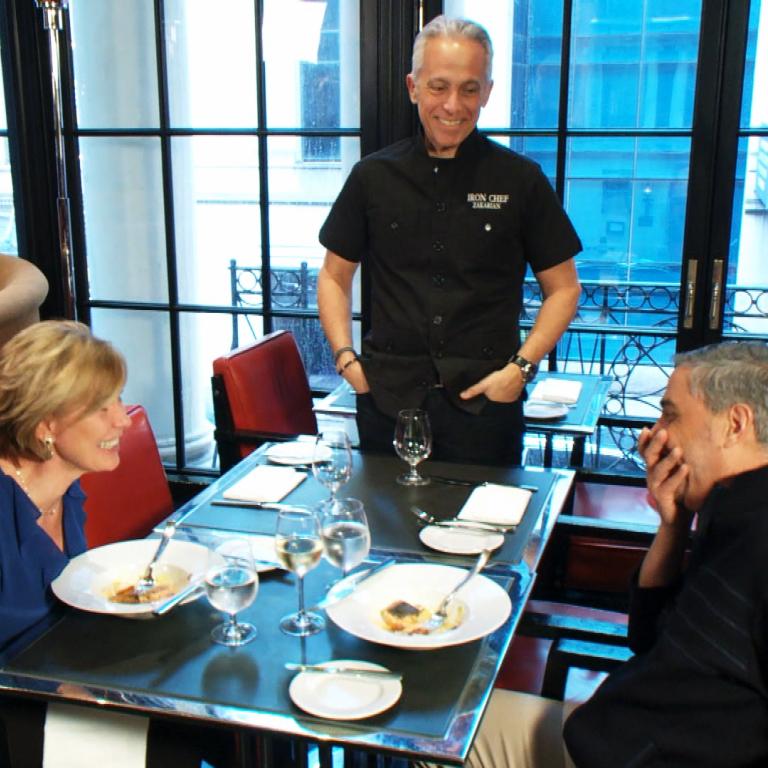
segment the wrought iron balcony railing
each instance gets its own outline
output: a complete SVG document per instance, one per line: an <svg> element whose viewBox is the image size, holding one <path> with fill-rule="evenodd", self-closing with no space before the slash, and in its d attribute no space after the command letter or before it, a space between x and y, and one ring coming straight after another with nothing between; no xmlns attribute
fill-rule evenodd
<svg viewBox="0 0 768 768"><path fill-rule="evenodd" d="M576 318L557 346L552 359L558 370L608 375L614 380L602 414L603 436L593 450L598 462L625 463L629 471L642 467L636 452L636 436L641 426L657 417L661 398L673 365L680 308L680 285L671 283L642 283L595 281L584 280ZM298 268L272 269L270 273L270 295L272 311L280 318L279 327L290 327L296 335L310 376L334 377L330 355L317 319L317 270L304 262ZM768 287L731 285L726 287L724 313L724 335L739 337L768 336ZM243 317L253 333L250 318L263 312L262 268L238 265L233 259L230 263L233 315L232 346L239 344L239 317ZM542 301L539 285L534 279L525 281L521 325L525 330L531 327Z"/></svg>

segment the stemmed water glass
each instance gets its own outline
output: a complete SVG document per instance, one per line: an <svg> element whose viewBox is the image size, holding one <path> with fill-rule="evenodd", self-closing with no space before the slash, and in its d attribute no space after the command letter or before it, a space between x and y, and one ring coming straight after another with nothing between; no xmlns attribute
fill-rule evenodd
<svg viewBox="0 0 768 768"><path fill-rule="evenodd" d="M318 614L305 611L303 583L304 575L318 564L323 552L319 518L312 510L299 507L290 507L279 510L277 518L275 542L277 556L282 565L297 575L298 600L299 610L284 617L280 622L280 629L287 634L297 636L313 635L325 628L325 620Z"/></svg>
<svg viewBox="0 0 768 768"><path fill-rule="evenodd" d="M419 486L429 484L431 479L421 476L417 470L417 465L431 454L432 446L432 433L428 415L423 409L403 409L398 414L393 443L397 455L409 464L409 471L396 478L397 483L408 486Z"/></svg>
<svg viewBox="0 0 768 768"><path fill-rule="evenodd" d="M352 459L351 446L348 434L343 430L324 430L317 435L313 457L312 470L316 479L330 491L330 500L333 501L337 492L342 485L349 481L352 471Z"/></svg>
<svg viewBox="0 0 768 768"><path fill-rule="evenodd" d="M370 533L363 503L359 499L348 498L325 500L318 504L317 510L320 521L325 558L336 567L341 568L343 578L353 568L360 564L366 557L370 549Z"/></svg>
<svg viewBox="0 0 768 768"><path fill-rule="evenodd" d="M247 539L229 539L210 553L204 583L207 597L213 607L229 614L228 620L211 630L211 638L217 643L228 646L238 646L246 644L257 636L257 629L250 623L238 621L236 614L253 603L257 595L259 581L253 558L251 544Z"/></svg>

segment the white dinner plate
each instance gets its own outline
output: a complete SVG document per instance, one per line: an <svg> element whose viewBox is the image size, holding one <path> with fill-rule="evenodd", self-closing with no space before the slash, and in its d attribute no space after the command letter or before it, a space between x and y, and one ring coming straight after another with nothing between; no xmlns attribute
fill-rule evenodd
<svg viewBox="0 0 768 768"><path fill-rule="evenodd" d="M491 633L505 622L511 611L511 601L506 591L495 582L481 574L469 582L457 597L465 605L465 614L462 622L455 628L426 635L398 633L388 630L381 619L381 611L395 601L404 601L434 610L443 598L466 574L466 569L446 565L415 563L399 563L391 566L365 581L348 597L328 607L327 614L332 621L347 632L371 642L408 649L423 650L438 648L470 642Z"/></svg>
<svg viewBox="0 0 768 768"><path fill-rule="evenodd" d="M426 546L438 551L454 554L478 554L484 549L494 550L502 546L504 542L504 535L500 533L491 533L456 527L426 526L419 532L419 538Z"/></svg>
<svg viewBox="0 0 768 768"><path fill-rule="evenodd" d="M303 465L313 463L315 456L315 442L308 440L299 440L288 442L276 443L268 448L265 455L269 461L277 464L290 465ZM320 456L322 458L330 457L330 450L327 446L323 446Z"/></svg>
<svg viewBox="0 0 768 768"><path fill-rule="evenodd" d="M526 402L524 405L524 416L530 419L543 420L558 419L567 415L569 410L568 406L560 403L551 403L536 402L532 403Z"/></svg>
<svg viewBox="0 0 768 768"><path fill-rule="evenodd" d="M108 596L118 589L135 584L151 559L158 545L157 538L119 542L92 549L72 559L51 585L54 593L61 601L71 606L85 611L130 617L134 616L149 615L156 606L168 598L149 603L135 604L114 603ZM189 581L202 580L209 563L209 549L199 544L178 540L171 540L154 570L159 580L169 578L175 591L181 590Z"/></svg>
<svg viewBox="0 0 768 768"><path fill-rule="evenodd" d="M334 674L311 672L301 672L294 677L289 686L289 695L296 706L311 714L325 718L339 720L355 720L370 717L388 709L398 701L402 694L402 683L396 679L379 679L348 676L342 673ZM317 666L327 666L342 665L354 668L386 671L385 667L368 662L352 660L334 660Z"/></svg>

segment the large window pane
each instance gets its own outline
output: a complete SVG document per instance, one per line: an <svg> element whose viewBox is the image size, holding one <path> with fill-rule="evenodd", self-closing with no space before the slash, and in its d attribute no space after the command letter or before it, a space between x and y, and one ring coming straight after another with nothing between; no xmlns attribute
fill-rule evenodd
<svg viewBox="0 0 768 768"><path fill-rule="evenodd" d="M339 139L339 163L324 165L302 162L302 147L300 137L273 137L268 140L270 207L270 233L271 261L273 267L297 266L305 261L313 268L319 268L324 254L318 240L319 230L352 166L360 157L359 139Z"/></svg>
<svg viewBox="0 0 768 768"><path fill-rule="evenodd" d="M687 128L691 126L698 45L698 36L701 0L686 0L674 3L647 0L643 2L617 3L612 0L576 0L573 7L571 76L569 100L569 126L573 128L596 129L658 128Z"/></svg>
<svg viewBox="0 0 768 768"><path fill-rule="evenodd" d="M677 286L679 281L690 147L689 138L580 138L569 141L567 176L567 208L584 245L584 251L577 258L581 279L588 280L630 281L662 281Z"/></svg>
<svg viewBox="0 0 768 768"><path fill-rule="evenodd" d="M768 3L760 0L751 0L750 8L747 49L744 74L741 125L746 128L768 127Z"/></svg>
<svg viewBox="0 0 768 768"><path fill-rule="evenodd" d="M755 334L768 335L768 263L765 256L768 251L768 136L755 134L754 129L768 130L768 17L768 4L754 0L751 7L749 40L743 94L743 120L747 119L749 130L745 130L740 140L737 165L725 306L724 333L728 335Z"/></svg>
<svg viewBox="0 0 768 768"><path fill-rule="evenodd" d="M18 250L12 176L7 136L0 136L0 252L9 254L18 255Z"/></svg>
<svg viewBox="0 0 768 768"><path fill-rule="evenodd" d="M166 248L160 143L157 139L133 138L80 138L80 153L84 214L91 298L142 301L168 302Z"/></svg>
<svg viewBox="0 0 768 768"><path fill-rule="evenodd" d="M225 13L218 3L191 2L187 0L166 0L164 7L166 16L165 29L167 52L170 119L173 126L199 127L257 127L255 33L254 0L227 0Z"/></svg>
<svg viewBox="0 0 768 768"><path fill-rule="evenodd" d="M211 389L212 364L214 359L228 352L231 346L232 330L232 318L227 315L195 313L180 313L181 389L184 411L185 448L187 465L209 469L216 467L213 437L214 420Z"/></svg>
<svg viewBox="0 0 768 768"><path fill-rule="evenodd" d="M159 118L154 13L154 0L70 0L69 6L72 29L72 54L74 62L76 99L79 128L149 128L158 126Z"/></svg>
<svg viewBox="0 0 768 768"><path fill-rule="evenodd" d="M254 137L220 136L199 136L173 139L173 162L175 229L180 301L187 303L230 305L232 300L229 266L231 259L242 265L261 265L258 140Z"/></svg>
<svg viewBox="0 0 768 768"><path fill-rule="evenodd" d="M324 130L339 128L358 128L360 123L359 94L359 32L358 3L351 0L328 0L324 2L305 2L301 0L264 0L263 42L266 76L267 120L270 128L302 128ZM331 137L307 140L305 147L306 159L337 160L338 139Z"/></svg>
<svg viewBox="0 0 768 768"><path fill-rule="evenodd" d="M7 120L5 99L4 78L1 66L0 69L0 131L7 132Z"/></svg>
<svg viewBox="0 0 768 768"><path fill-rule="evenodd" d="M0 252L14 255L18 254L18 247L16 234L15 213L10 158L7 134L7 120L6 116L2 70L0 68Z"/></svg>
<svg viewBox="0 0 768 768"><path fill-rule="evenodd" d="M317 314L317 276L325 254L318 240L318 232L352 165L360 158L359 139L338 138L340 163L321 165L299 161L301 154L301 140L293 137L273 137L268 140L270 202L269 211L273 309ZM275 317L274 327L291 330L296 337L312 386L317 389L331 389L337 381L331 355L317 316L309 317ZM353 290L353 310L359 313L361 303L358 271Z"/></svg>
<svg viewBox="0 0 768 768"><path fill-rule="evenodd" d="M126 358L128 374L122 400L128 404L142 404L146 408L164 460L175 461L174 448L175 444L174 431L173 390L169 341L169 319L167 314L153 311L137 311L95 308L91 312L91 325L96 335L109 340Z"/></svg>
<svg viewBox="0 0 768 768"><path fill-rule="evenodd" d="M445 13L451 16L469 18L481 24L489 31L494 48L493 80L494 86L489 102L481 114L479 126L485 129L501 128L522 129L554 129L558 121L558 99L562 34L562 4L544 0L523 0L513 3L502 0L445 0Z"/></svg>
<svg viewBox="0 0 768 768"><path fill-rule="evenodd" d="M494 136L489 133L489 137L503 146L524 155L538 163L553 185L555 185L557 149L557 138L547 136Z"/></svg>

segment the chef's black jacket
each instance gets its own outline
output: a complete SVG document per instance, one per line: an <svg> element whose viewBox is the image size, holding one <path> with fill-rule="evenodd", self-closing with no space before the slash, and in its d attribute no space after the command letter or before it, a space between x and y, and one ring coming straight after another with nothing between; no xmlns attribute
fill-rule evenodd
<svg viewBox="0 0 768 768"><path fill-rule="evenodd" d="M486 402L484 396L461 402L459 392L505 364L520 346L519 317L522 306L522 286L528 264L535 273L566 261L581 250L581 243L549 182L537 164L474 131L451 159L432 158L427 154L422 136L404 140L362 159L353 168L319 233L322 246L353 263L364 259L370 276L372 305L371 329L363 344L363 365L377 408L393 417L400 408L420 406L430 386L442 385L456 406L478 413Z"/></svg>

